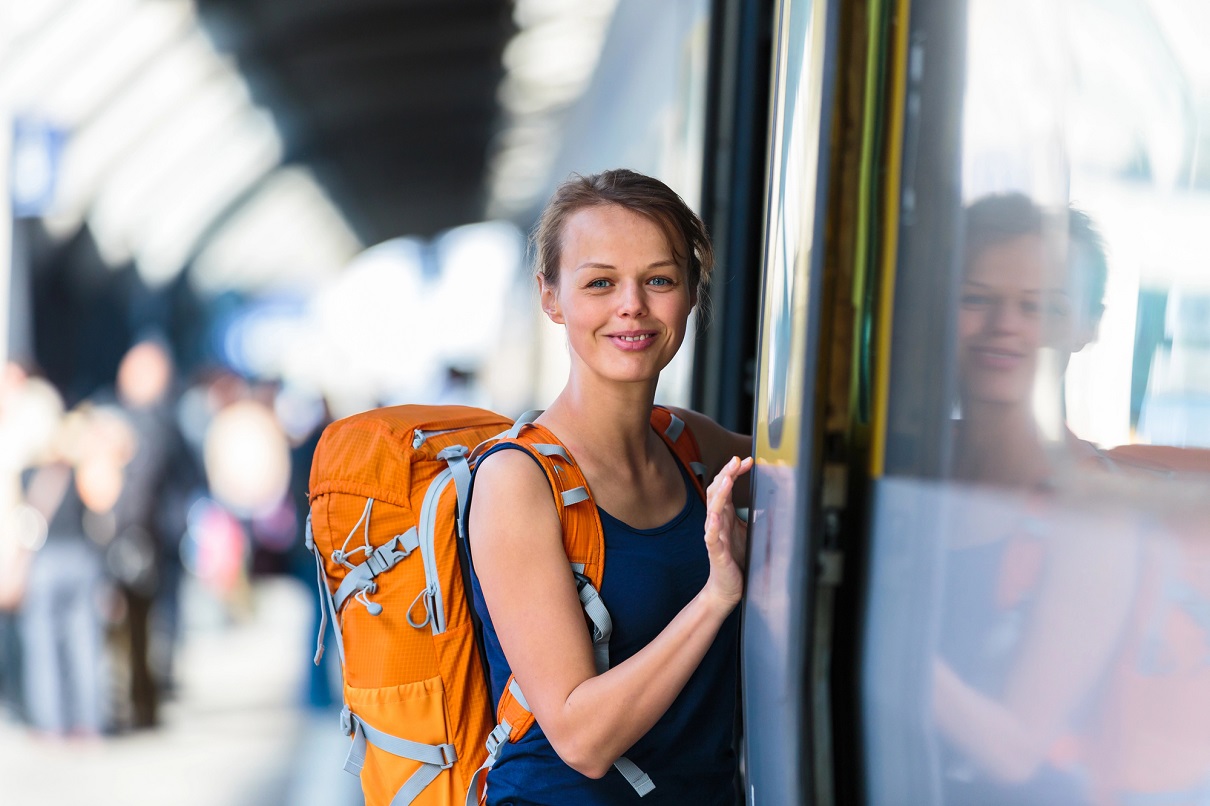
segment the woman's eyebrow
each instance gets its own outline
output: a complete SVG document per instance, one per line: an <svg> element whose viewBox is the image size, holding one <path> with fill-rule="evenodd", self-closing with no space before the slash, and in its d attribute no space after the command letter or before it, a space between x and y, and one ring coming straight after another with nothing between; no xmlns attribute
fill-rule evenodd
<svg viewBox="0 0 1210 806"><path fill-rule="evenodd" d="M1066 291L1060 288L1048 288L1030 289L1018 289L1013 292L1028 295L1039 295L1058 292L1066 294ZM999 290L999 286L968 279L963 281L964 286L972 286L981 289Z"/></svg>
<svg viewBox="0 0 1210 806"><path fill-rule="evenodd" d="M618 270L615 265L593 261L587 261L575 267L574 271L578 271L584 269L593 269ZM648 269L659 268L669 266L675 267L679 265L675 260L670 258L653 262L645 267Z"/></svg>

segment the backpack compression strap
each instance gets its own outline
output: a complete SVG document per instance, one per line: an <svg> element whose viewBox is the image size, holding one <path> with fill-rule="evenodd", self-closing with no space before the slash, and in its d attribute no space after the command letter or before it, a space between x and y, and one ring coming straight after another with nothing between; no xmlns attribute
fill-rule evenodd
<svg viewBox="0 0 1210 806"><path fill-rule="evenodd" d="M431 745L410 741L376 730L346 707L341 712L341 729L354 739L343 769L355 775L360 775L365 761L367 743L396 756L420 762L420 766L397 791L391 802L391 806L407 806L431 783L444 771L450 768L457 760L457 752L452 744Z"/></svg>

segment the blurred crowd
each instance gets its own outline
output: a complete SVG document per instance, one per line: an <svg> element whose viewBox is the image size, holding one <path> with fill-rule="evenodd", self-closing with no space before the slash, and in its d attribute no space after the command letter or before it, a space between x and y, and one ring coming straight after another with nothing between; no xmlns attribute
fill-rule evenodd
<svg viewBox="0 0 1210 806"><path fill-rule="evenodd" d="M47 739L90 739L157 726L162 703L176 694L184 587L202 592L224 620L238 621L250 615L252 582L260 575L294 575L313 584L313 564L302 542L310 459L329 412L321 400L216 368L179 377L168 342L152 336L135 343L124 355L112 384L71 405L34 367L8 362L0 379L0 713ZM313 670L304 700L322 707L331 703L330 671Z"/></svg>

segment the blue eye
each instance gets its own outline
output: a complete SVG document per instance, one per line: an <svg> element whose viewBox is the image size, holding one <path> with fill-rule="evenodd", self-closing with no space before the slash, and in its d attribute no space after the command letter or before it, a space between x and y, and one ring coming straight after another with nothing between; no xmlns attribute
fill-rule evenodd
<svg viewBox="0 0 1210 806"><path fill-rule="evenodd" d="M609 285L609 281L603 278L599 278L589 282L587 286L589 288L607 288Z"/></svg>
<svg viewBox="0 0 1210 806"><path fill-rule="evenodd" d="M668 278L664 277L657 277L653 278L649 281L651 284L663 287L672 285L672 281Z"/></svg>

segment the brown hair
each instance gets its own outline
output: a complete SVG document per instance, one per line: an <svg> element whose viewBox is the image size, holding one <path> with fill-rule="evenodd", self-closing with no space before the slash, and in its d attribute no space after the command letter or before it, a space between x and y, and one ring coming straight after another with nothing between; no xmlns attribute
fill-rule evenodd
<svg viewBox="0 0 1210 806"><path fill-rule="evenodd" d="M965 246L967 267L985 248L1020 236L1031 235L1052 239L1059 237L1066 230L1067 242L1067 258L1071 271L1085 274L1088 286L1085 298L1073 301L1094 325L1099 322L1104 310L1104 296L1107 283L1108 263L1104 240L1090 217L1081 210L1073 206L1051 210L1039 206L1023 194L1014 192L984 196L967 207L965 219Z"/></svg>
<svg viewBox="0 0 1210 806"><path fill-rule="evenodd" d="M695 295L700 308L705 305L707 288L714 260L713 249L704 224L679 195L661 181L627 169L617 169L586 176L574 174L557 188L541 214L532 236L535 269L551 287L558 285L563 231L567 221L574 213L590 207L614 204L650 219L663 230L676 257L686 261L688 285Z"/></svg>

